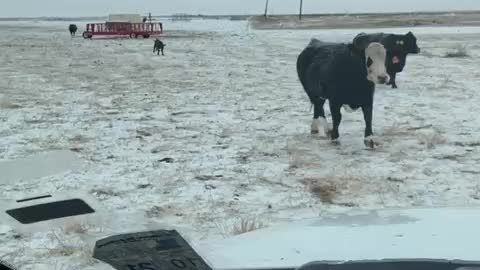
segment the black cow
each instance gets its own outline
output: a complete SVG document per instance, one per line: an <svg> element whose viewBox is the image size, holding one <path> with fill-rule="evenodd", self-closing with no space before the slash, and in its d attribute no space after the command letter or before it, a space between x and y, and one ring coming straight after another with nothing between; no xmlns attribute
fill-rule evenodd
<svg viewBox="0 0 480 270"><path fill-rule="evenodd" d="M154 42L153 53L157 52L157 55L161 54L160 53L160 51L163 57L164 55L164 48L166 45L161 41L157 38Z"/></svg>
<svg viewBox="0 0 480 270"><path fill-rule="evenodd" d="M417 40L412 32L408 32L407 34L401 35L386 33L375 33L371 34L361 33L354 38L354 43L358 45L358 49L366 48L370 42L378 42L382 44L387 51L386 63L387 71L390 77L388 85L392 85L392 88L397 88L396 79L396 74L402 71L406 63L406 58L409 53L414 54L420 53L420 49L417 45Z"/></svg>
<svg viewBox="0 0 480 270"><path fill-rule="evenodd" d="M373 140L372 121L374 90L376 83L386 83L388 79L385 66L386 51L381 43L372 43L362 50L356 50L354 44L332 43L323 42L313 38L308 46L299 54L297 61L297 71L300 81L314 108L313 121L311 127L311 134L319 133L319 125L323 126L326 135L331 137L332 141L336 142L339 137L338 129L342 118L340 107L344 106L349 109L362 109L366 126L364 137L364 143L368 146L373 148L378 143ZM333 128L328 124L323 107L328 98L332 116Z"/></svg>
<svg viewBox="0 0 480 270"><path fill-rule="evenodd" d="M74 37L76 33L77 29L77 26L74 24L70 24L69 27L69 31L71 35L71 37Z"/></svg>

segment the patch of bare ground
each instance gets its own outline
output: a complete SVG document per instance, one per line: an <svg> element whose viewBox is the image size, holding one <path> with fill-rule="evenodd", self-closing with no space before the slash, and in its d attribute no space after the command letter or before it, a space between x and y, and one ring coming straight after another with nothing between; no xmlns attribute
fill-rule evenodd
<svg viewBox="0 0 480 270"><path fill-rule="evenodd" d="M310 192L313 196L319 199L322 203L329 204L338 204L337 201L342 194L342 193L354 190L355 188L354 186L359 184L363 180L358 177L351 175L333 175L325 177L326 176L318 177L306 177L300 182L305 185L306 190Z"/></svg>

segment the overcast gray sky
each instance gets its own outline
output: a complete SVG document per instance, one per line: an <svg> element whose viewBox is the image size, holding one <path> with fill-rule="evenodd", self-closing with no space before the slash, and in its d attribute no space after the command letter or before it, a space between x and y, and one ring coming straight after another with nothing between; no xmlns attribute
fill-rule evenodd
<svg viewBox="0 0 480 270"><path fill-rule="evenodd" d="M1 0L0 17L33 16L100 16L112 13L146 13L150 11L155 15L168 15L173 13L214 14L257 14L263 12L265 0L136 0ZM383 12L420 11L457 10L480 9L480 0L304 0L304 13L340 12ZM299 0L270 0L270 13L297 13Z"/></svg>

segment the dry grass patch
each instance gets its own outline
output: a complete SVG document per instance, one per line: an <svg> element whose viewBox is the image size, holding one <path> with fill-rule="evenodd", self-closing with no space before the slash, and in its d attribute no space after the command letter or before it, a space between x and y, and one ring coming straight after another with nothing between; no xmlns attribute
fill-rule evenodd
<svg viewBox="0 0 480 270"><path fill-rule="evenodd" d="M334 199L338 193L337 186L331 183L327 183L323 184L316 184L309 187L311 193L315 195L318 198L324 203L332 204L334 203L333 201Z"/></svg>
<svg viewBox="0 0 480 270"><path fill-rule="evenodd" d="M48 256L74 256L74 255L88 259L89 262L93 261L91 257L92 248L85 242L79 239L75 238L71 238L62 233L59 235L53 230L50 235L51 239L56 242L56 246L52 248L46 248Z"/></svg>
<svg viewBox="0 0 480 270"><path fill-rule="evenodd" d="M159 217L163 215L165 213L165 209L162 207L158 206L154 206L152 207L146 211L145 215L149 218Z"/></svg>
<svg viewBox="0 0 480 270"><path fill-rule="evenodd" d="M67 234L84 234L88 232L92 227L93 226L85 223L75 222L68 222L70 223L66 223L63 227L63 231Z"/></svg>
<svg viewBox="0 0 480 270"><path fill-rule="evenodd" d="M343 194L347 192L355 192L362 188L360 187L363 180L359 178L352 175L339 174L339 175L326 176L320 177L306 177L300 182L305 185L306 190L319 199L322 203L329 204L337 204L337 199Z"/></svg>
<svg viewBox="0 0 480 270"><path fill-rule="evenodd" d="M100 200L104 200L108 197L117 197L121 195L121 193L117 192L112 189L100 188L95 188L91 190L90 189L90 194L94 195L95 196Z"/></svg>
<svg viewBox="0 0 480 270"><path fill-rule="evenodd" d="M338 194L338 189L337 184L333 183L331 180L323 178L305 178L302 182L306 187L307 190L311 193L323 203L333 204L335 198Z"/></svg>
<svg viewBox="0 0 480 270"><path fill-rule="evenodd" d="M305 151L299 151L297 152L293 152L289 153L289 169L292 170L299 169L297 168L316 167L321 166L318 162L317 160L317 163L314 156L313 158L311 154Z"/></svg>
<svg viewBox="0 0 480 270"><path fill-rule="evenodd" d="M234 225L233 226L231 233L233 235L237 235L257 230L265 227L263 223L259 221L255 218L242 218Z"/></svg>
<svg viewBox="0 0 480 270"><path fill-rule="evenodd" d="M428 132L418 133L418 139L420 144L425 146L430 149L433 148L438 145L445 144L447 143L447 139L441 134L437 131L432 131Z"/></svg>
<svg viewBox="0 0 480 270"><path fill-rule="evenodd" d="M469 56L468 51L465 45L458 45L458 46L454 48L449 50L446 52L444 57L447 58L462 58L467 57Z"/></svg>
<svg viewBox="0 0 480 270"><path fill-rule="evenodd" d="M13 103L4 96L0 96L0 109L16 109L21 108L21 106Z"/></svg>

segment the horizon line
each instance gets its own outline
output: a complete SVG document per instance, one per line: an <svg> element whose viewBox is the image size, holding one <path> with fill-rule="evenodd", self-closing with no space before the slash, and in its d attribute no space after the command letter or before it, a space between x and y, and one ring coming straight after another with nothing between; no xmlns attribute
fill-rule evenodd
<svg viewBox="0 0 480 270"><path fill-rule="evenodd" d="M399 12L357 12L353 13L347 12L314 13L305 13L301 16L335 16L350 15L354 16L383 15L404 15L419 14L417 15L426 14L439 14L458 13L469 14L476 13L480 13L480 10L447 10L443 11L421 11ZM80 16L16 16L6 17L0 16L0 20L22 20L20 19L29 20L35 20L48 19L52 20L56 19L69 20L80 19L84 19L107 18L109 15L95 16L85 16ZM264 16L264 14L204 14L176 13L166 15L154 15L151 17L173 17L181 15L187 17L241 17ZM286 13L284 14L268 14L266 15L272 17L279 16L298 16L298 13ZM115 14L123 14L121 13L112 13Z"/></svg>

